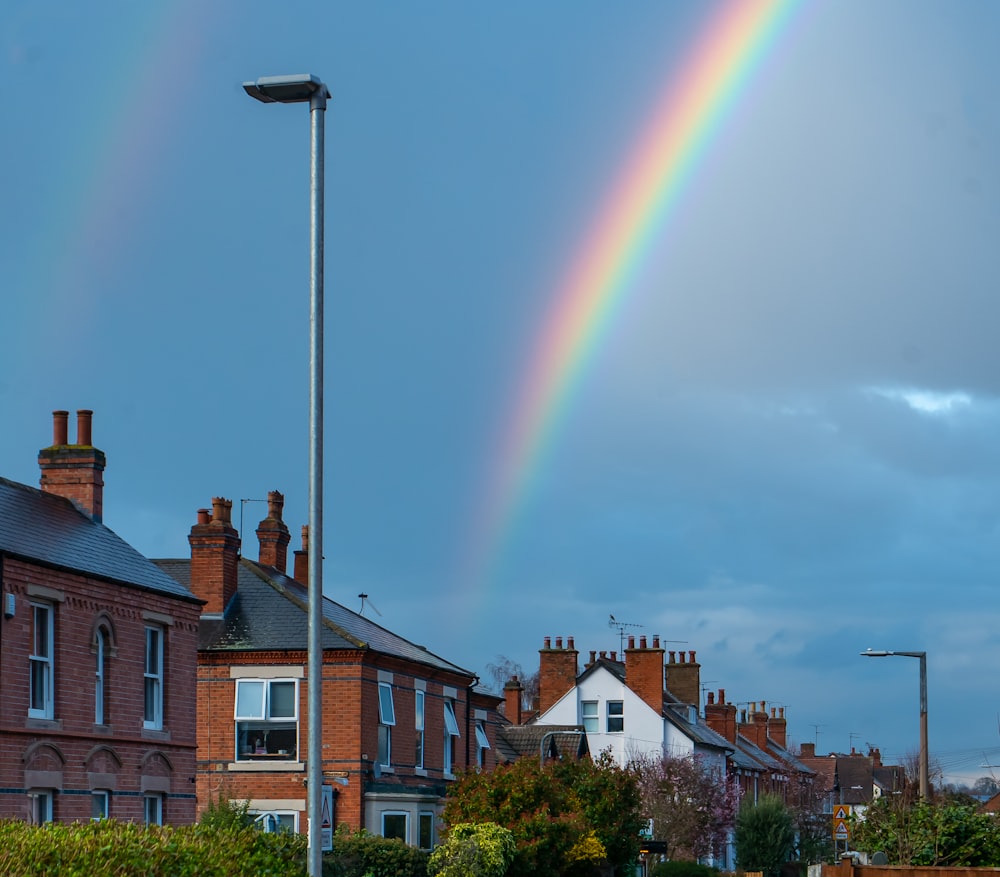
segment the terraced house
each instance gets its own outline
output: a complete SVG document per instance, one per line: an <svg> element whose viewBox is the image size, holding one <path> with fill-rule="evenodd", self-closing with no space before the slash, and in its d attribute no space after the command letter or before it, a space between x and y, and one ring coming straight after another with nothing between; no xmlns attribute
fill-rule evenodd
<svg viewBox="0 0 1000 877"><path fill-rule="evenodd" d="M268 497L268 515L258 526L259 559L241 557L240 536L232 523L232 501L214 498L211 509L200 509L189 535L191 559L157 561L161 569L205 601L199 632L197 687L198 709L197 789L200 809L219 795L248 802L253 813L296 831L307 832L306 772L308 649L307 533L303 527L303 549L294 552L292 576L287 574L290 534L283 520L283 496L274 490ZM498 698L479 688L475 674L390 631L361 614L323 598L322 775L334 793L330 825L346 824L428 849L436 843L436 825L446 789L460 768L495 765Z"/></svg>
<svg viewBox="0 0 1000 877"><path fill-rule="evenodd" d="M80 410L77 419L77 442L68 442L68 411L54 411L54 444L39 451L41 490L0 477L0 817L41 822L110 817L150 823L191 823L195 817L195 696L196 648L200 603L188 589L167 575L102 523L105 454L92 445L92 411Z"/></svg>

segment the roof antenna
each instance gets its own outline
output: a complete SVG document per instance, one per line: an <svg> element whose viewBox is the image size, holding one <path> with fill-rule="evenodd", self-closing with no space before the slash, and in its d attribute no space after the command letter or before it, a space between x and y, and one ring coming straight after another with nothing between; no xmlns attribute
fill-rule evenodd
<svg viewBox="0 0 1000 877"><path fill-rule="evenodd" d="M617 629L620 637L620 651L624 651L625 630L628 628L642 628L643 624L621 622L616 620L614 614L609 614L609 619L608 626L613 629Z"/></svg>
<svg viewBox="0 0 1000 877"><path fill-rule="evenodd" d="M366 603L380 618L382 614L369 599L367 593L359 593L358 597L361 599L361 607L359 611L359 615L363 616Z"/></svg>

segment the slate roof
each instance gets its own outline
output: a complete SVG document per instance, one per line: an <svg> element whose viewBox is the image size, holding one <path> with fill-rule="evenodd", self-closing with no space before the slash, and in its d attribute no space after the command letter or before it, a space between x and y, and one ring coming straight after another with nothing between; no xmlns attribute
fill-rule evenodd
<svg viewBox="0 0 1000 877"><path fill-rule="evenodd" d="M237 592L222 619L202 619L199 629L199 651L305 651L308 647L308 591L303 585L274 568L262 566L244 557L240 559L237 569ZM320 638L323 650L361 649L394 656L471 678L474 674L395 634L363 616L324 596L323 603L323 625ZM154 561L165 573L190 587L190 559Z"/></svg>
<svg viewBox="0 0 1000 877"><path fill-rule="evenodd" d="M69 499L0 477L0 552L48 566L67 570L191 601L198 602L188 588L167 574L102 523L97 522L76 508Z"/></svg>
<svg viewBox="0 0 1000 877"><path fill-rule="evenodd" d="M729 752L733 752L735 747L724 737L713 730L698 717L694 722L689 721L679 712L667 706L663 710L664 717L696 743L700 745L720 749Z"/></svg>
<svg viewBox="0 0 1000 877"><path fill-rule="evenodd" d="M540 758L544 735L550 735L544 742L546 749L546 757L558 757L568 755L579 758L589 755L589 747L586 733L577 733L585 730L580 725L554 725L528 724L526 725L508 725L498 728L496 738L498 760L510 762L529 757Z"/></svg>

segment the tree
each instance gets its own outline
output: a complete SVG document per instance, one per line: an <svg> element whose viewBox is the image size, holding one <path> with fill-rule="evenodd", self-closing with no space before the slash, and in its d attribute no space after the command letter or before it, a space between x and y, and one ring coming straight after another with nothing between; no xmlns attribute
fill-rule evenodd
<svg viewBox="0 0 1000 877"><path fill-rule="evenodd" d="M709 769L704 760L698 756L684 757L644 755L633 759L632 766L638 775L644 815L654 820L654 839L666 841L670 859L699 860L719 853L733 827L739 804L739 789L723 772Z"/></svg>
<svg viewBox="0 0 1000 877"><path fill-rule="evenodd" d="M446 824L493 822L510 830L518 847L507 877L541 874L583 874L593 867L596 857L604 855L609 863L617 867L633 862L638 854L639 831L643 823L640 816L638 786L634 773L618 768L606 752L595 761L566 759L542 766L533 758L524 758L510 765L502 765L490 772L465 772L450 788L443 815Z"/></svg>
<svg viewBox="0 0 1000 877"><path fill-rule="evenodd" d="M827 809L828 795L812 777L803 777L799 775L797 784L793 786L789 810L793 820L796 838L795 858L802 863L815 864L834 861L835 852L831 828L830 814Z"/></svg>
<svg viewBox="0 0 1000 877"><path fill-rule="evenodd" d="M486 668L492 681L492 690L498 693L502 693L507 682L514 677L518 678L523 688L521 700L522 709L531 709L539 691L539 675L538 671L526 675L521 664L503 655L498 655L495 663L487 664ZM499 710L503 712L503 703Z"/></svg>
<svg viewBox="0 0 1000 877"><path fill-rule="evenodd" d="M857 849L870 852L884 851L891 865L923 866L978 867L995 866L1000 860L1000 830L993 816L979 812L975 802L965 802L953 797L933 801L907 800L905 796L884 796L867 808L862 818L852 819L852 840Z"/></svg>
<svg viewBox="0 0 1000 877"><path fill-rule="evenodd" d="M795 837L792 816L782 800L778 796L766 795L761 797L755 806L750 800L744 801L737 817L735 829L736 855L738 867L744 871L760 871L773 875L778 873L782 865L789 861L793 853Z"/></svg>
<svg viewBox="0 0 1000 877"><path fill-rule="evenodd" d="M460 823L451 827L444 842L434 850L428 863L428 873L437 877L504 877L516 851L516 845L510 831L494 823L482 823L478 824Z"/></svg>

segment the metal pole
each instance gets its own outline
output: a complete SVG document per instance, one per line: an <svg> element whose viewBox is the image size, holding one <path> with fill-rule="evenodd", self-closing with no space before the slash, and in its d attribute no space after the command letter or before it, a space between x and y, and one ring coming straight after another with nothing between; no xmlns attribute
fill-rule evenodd
<svg viewBox="0 0 1000 877"><path fill-rule="evenodd" d="M322 575L323 497L323 344L324 192L324 127L327 91L321 87L310 98L311 158L310 193L310 389L309 412L309 537L308 560L309 598L308 634L308 724L309 728L307 777L309 836L308 874L312 877L322 877L321 821L323 772L322 767L322 656L321 638L323 591Z"/></svg>
<svg viewBox="0 0 1000 877"><path fill-rule="evenodd" d="M925 801L929 800L929 768L927 683L926 670L926 652L921 652L917 654L919 658L920 688L920 751L919 772L920 798Z"/></svg>

